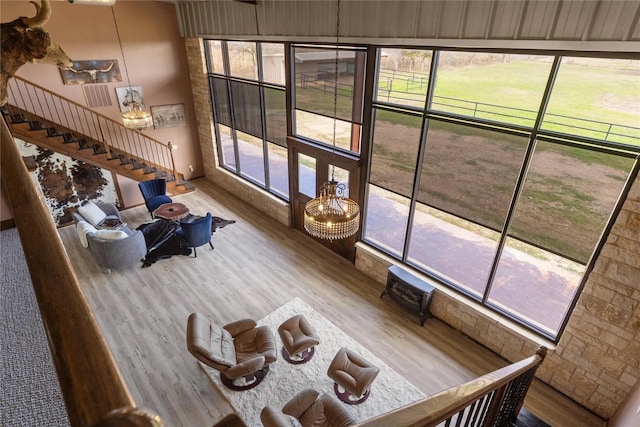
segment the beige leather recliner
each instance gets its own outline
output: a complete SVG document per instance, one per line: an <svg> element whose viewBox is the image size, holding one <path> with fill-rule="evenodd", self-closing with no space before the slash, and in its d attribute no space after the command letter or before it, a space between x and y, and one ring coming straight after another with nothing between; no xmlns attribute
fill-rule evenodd
<svg viewBox="0 0 640 427"><path fill-rule="evenodd" d="M253 319L243 319L228 324L223 327L214 324L204 315L197 313L191 313L188 319L187 326L187 349L197 359L206 365L220 371L222 383L233 390L244 390L254 387L260 383L268 371L269 365L277 359L275 339L273 334L268 326L258 326Z"/></svg>
<svg viewBox="0 0 640 427"><path fill-rule="evenodd" d="M319 396L319 392L312 389L305 389L292 398L281 411L271 406L267 406L262 409L260 417L262 422L265 427L290 427L300 425L304 427L345 427L353 425L357 423L357 419L335 396L325 393Z"/></svg>

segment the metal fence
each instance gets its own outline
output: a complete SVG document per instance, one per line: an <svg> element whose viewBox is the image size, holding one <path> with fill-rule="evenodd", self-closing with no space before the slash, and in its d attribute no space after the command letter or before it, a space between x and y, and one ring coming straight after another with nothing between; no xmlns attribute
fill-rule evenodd
<svg viewBox="0 0 640 427"><path fill-rule="evenodd" d="M541 126L545 130L591 138L608 142L640 146L640 127L624 125L546 112ZM534 127L538 111L444 96L434 96L430 108L431 110L457 114L463 116L530 127ZM377 102L414 106L425 108L426 96L429 74L397 70L381 69L379 75L376 97ZM295 85L333 94L335 81L313 73L297 73ZM353 93L353 85L338 82L338 96L352 97Z"/></svg>

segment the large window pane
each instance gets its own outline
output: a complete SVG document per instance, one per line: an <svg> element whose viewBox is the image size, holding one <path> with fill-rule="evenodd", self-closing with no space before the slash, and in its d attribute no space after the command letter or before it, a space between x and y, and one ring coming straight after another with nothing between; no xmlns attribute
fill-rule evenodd
<svg viewBox="0 0 640 427"><path fill-rule="evenodd" d="M334 93L336 94L337 112L337 117L343 120L361 123L361 110L364 82L363 78L365 57L364 53L346 49L340 49L337 71L338 75L338 84L336 92L336 77L335 48L306 48L294 47L296 91L295 100L296 108L334 118Z"/></svg>
<svg viewBox="0 0 640 427"><path fill-rule="evenodd" d="M285 90L264 87L265 116L266 122L266 139L271 142L278 144L282 146L286 146L287 130L286 99Z"/></svg>
<svg viewBox="0 0 640 427"><path fill-rule="evenodd" d="M411 232L411 238L407 258L409 262L453 284L457 287L479 298L484 293L496 250L500 234L491 230L460 218L418 203L415 211Z"/></svg>
<svg viewBox="0 0 640 427"><path fill-rule="evenodd" d="M413 186L422 126L422 118L410 115L381 110L376 110L374 131L373 150L370 172L370 182L377 185L408 197L411 197Z"/></svg>
<svg viewBox="0 0 640 427"><path fill-rule="evenodd" d="M261 111L259 87L253 84L231 81L231 91L233 102L233 106L235 125L236 129L240 130L257 137L262 137L262 118Z"/></svg>
<svg viewBox="0 0 640 427"><path fill-rule="evenodd" d="M269 143L268 145L270 189L288 200L289 196L288 162L288 151L287 149L277 145Z"/></svg>
<svg viewBox="0 0 640 427"><path fill-rule="evenodd" d="M364 219L364 226L365 228L364 239L369 242L399 257L402 257L403 250L406 233L409 211L410 199L398 195L373 185L368 185L368 191L366 215Z"/></svg>
<svg viewBox="0 0 640 427"><path fill-rule="evenodd" d="M329 145L333 145L333 141L334 119L323 116L298 110L296 111L295 134L306 137ZM336 124L335 146L350 151L352 134L351 129L351 124L337 119Z"/></svg>
<svg viewBox="0 0 640 427"><path fill-rule="evenodd" d="M316 158L299 153L298 156L299 191L301 193L309 197L314 198L317 196L316 181Z"/></svg>
<svg viewBox="0 0 640 427"><path fill-rule="evenodd" d="M240 161L240 170L242 175L250 178L264 185L265 179L263 144L262 140L251 135L240 132L236 132L238 141L238 146Z"/></svg>
<svg viewBox="0 0 640 427"><path fill-rule="evenodd" d="M608 141L636 145L640 145L640 61L616 59L586 58L578 58L564 57L561 62L560 69L552 90L549 104L543 122L543 128L573 135L578 135Z"/></svg>
<svg viewBox="0 0 640 427"><path fill-rule="evenodd" d="M424 108L428 86L430 66L433 54L431 50L401 49L383 48L379 53L379 67L377 75L377 85L375 97L375 101Z"/></svg>
<svg viewBox="0 0 640 427"><path fill-rule="evenodd" d="M222 41L205 40L205 46L208 52L208 72L213 73L224 74L223 58L222 53Z"/></svg>
<svg viewBox="0 0 640 427"><path fill-rule="evenodd" d="M581 277L619 196L632 166L633 160L604 153L538 141L514 215L506 246L501 257L490 295L492 302L542 328L554 332L558 329L579 285Z"/></svg>
<svg viewBox="0 0 640 427"><path fill-rule="evenodd" d="M263 76L262 81L281 85L285 85L285 64L284 45L279 43L261 43L262 61L262 72Z"/></svg>
<svg viewBox="0 0 640 427"><path fill-rule="evenodd" d="M230 76L245 78L254 80L258 80L257 65L256 42L239 42L228 42Z"/></svg>
<svg viewBox="0 0 640 427"><path fill-rule="evenodd" d="M528 143L527 138L486 130L431 120L429 124L419 190L418 200L428 205L498 231L502 230Z"/></svg>
<svg viewBox="0 0 640 427"><path fill-rule="evenodd" d="M221 164L225 165L234 171L236 171L235 150L233 142L233 137L231 128L220 124L217 127L219 134L219 140L221 145L221 149L222 155Z"/></svg>
<svg viewBox="0 0 640 427"><path fill-rule="evenodd" d="M511 235L540 247L586 264L597 243L630 171L633 160L608 154L575 147L571 147L538 141L509 232Z"/></svg>
<svg viewBox="0 0 640 427"><path fill-rule="evenodd" d="M506 241L492 286L489 298L489 303L504 311L523 319L530 324L548 334L553 336L559 328L575 295L581 278L586 268L583 264L576 263L513 238L509 237Z"/></svg>
<svg viewBox="0 0 640 427"><path fill-rule="evenodd" d="M439 56L436 84L433 98L432 109L465 116L530 127L534 125L551 68L552 58L543 56L443 51Z"/></svg>
<svg viewBox="0 0 640 427"><path fill-rule="evenodd" d="M230 127L232 126L230 107L227 85L227 79L212 77L213 95L212 93L216 117L218 122Z"/></svg>

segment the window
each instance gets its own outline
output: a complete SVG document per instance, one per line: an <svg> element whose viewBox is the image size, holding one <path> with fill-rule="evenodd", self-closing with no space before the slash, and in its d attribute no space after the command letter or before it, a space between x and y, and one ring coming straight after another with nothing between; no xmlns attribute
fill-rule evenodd
<svg viewBox="0 0 640 427"><path fill-rule="evenodd" d="M483 120L533 127L538 113L551 67L553 58L545 56L477 53L473 52L455 52L441 51L438 56L437 80L431 107L434 111L441 111Z"/></svg>
<svg viewBox="0 0 640 427"><path fill-rule="evenodd" d="M432 55L432 51L424 50L385 48L379 51L377 77L377 86L375 96L377 102L407 106L412 106L421 109L425 108L427 89L429 82L429 73Z"/></svg>
<svg viewBox="0 0 640 427"><path fill-rule="evenodd" d="M377 87L373 107L372 147L362 239L464 294L552 339L558 337L587 267L640 149L640 61L582 58L555 58L546 56L397 49L378 49ZM553 81L550 92L544 92L548 81Z"/></svg>
<svg viewBox="0 0 640 427"><path fill-rule="evenodd" d="M207 40L205 42L216 131L218 154L220 165L232 172L286 200L289 198L288 174L288 156L286 148L287 127L286 116L286 102L284 82L284 45L277 43L233 42Z"/></svg>
<svg viewBox="0 0 640 427"><path fill-rule="evenodd" d="M640 66L638 61L615 59L563 57L558 72L547 110L544 116L543 129L615 143L637 145L640 138L640 119L639 115L640 95Z"/></svg>
<svg viewBox="0 0 640 427"><path fill-rule="evenodd" d="M561 145L543 141L537 141L520 195L517 202L502 253L499 259L488 300L491 305L501 306L510 313L544 330L550 334L559 329L569 306L576 294L578 285L633 164L633 159L618 156L614 153L592 151L589 147ZM545 315L541 316L538 306L544 301Z"/></svg>
<svg viewBox="0 0 640 427"><path fill-rule="evenodd" d="M376 48L377 68L369 72L374 80L367 86L366 48L341 45L336 66L336 46L293 44L287 53L282 43L206 41L206 50L215 118L219 165L288 201L290 163L301 175L300 192L314 198L317 193L315 159L301 154L290 160L286 150L288 119L296 137L332 146L334 126L336 147L345 154L360 154L363 123L370 123L366 172L362 240L497 312L549 338L558 339L596 249L640 151L640 64L638 60L412 48ZM285 82L285 56L290 55L292 82ZM292 118L286 114L287 89L293 103ZM334 119L334 84L338 77L337 112ZM364 99L365 86L373 89L371 103ZM335 168L340 180L344 171ZM372 118L363 121L363 111Z"/></svg>
<svg viewBox="0 0 640 427"><path fill-rule="evenodd" d="M335 103L336 147L356 153L360 153L360 146L366 53L363 49L341 47L337 53L335 46L320 46L314 47L292 46L292 58L295 79L294 134L328 145L333 145L334 107Z"/></svg>

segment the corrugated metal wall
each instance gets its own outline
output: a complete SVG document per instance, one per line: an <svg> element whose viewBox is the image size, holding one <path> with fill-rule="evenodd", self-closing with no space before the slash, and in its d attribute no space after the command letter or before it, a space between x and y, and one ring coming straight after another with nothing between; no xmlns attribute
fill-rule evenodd
<svg viewBox="0 0 640 427"><path fill-rule="evenodd" d="M521 42L537 42L535 46L554 48L563 46L562 42L572 42L565 46L578 46L584 49L599 48L597 42L624 42L618 49L629 51L640 51L640 1L602 0L577 1L559 0L408 0L391 1L369 0L341 0L340 23L340 39L346 42L379 43L403 45L452 45L515 48L530 45ZM335 40L337 2L329 0L258 0L256 5L230 0L193 1L178 0L177 5L183 35L189 37L214 37L248 39L271 39L305 41L322 41Z"/></svg>

